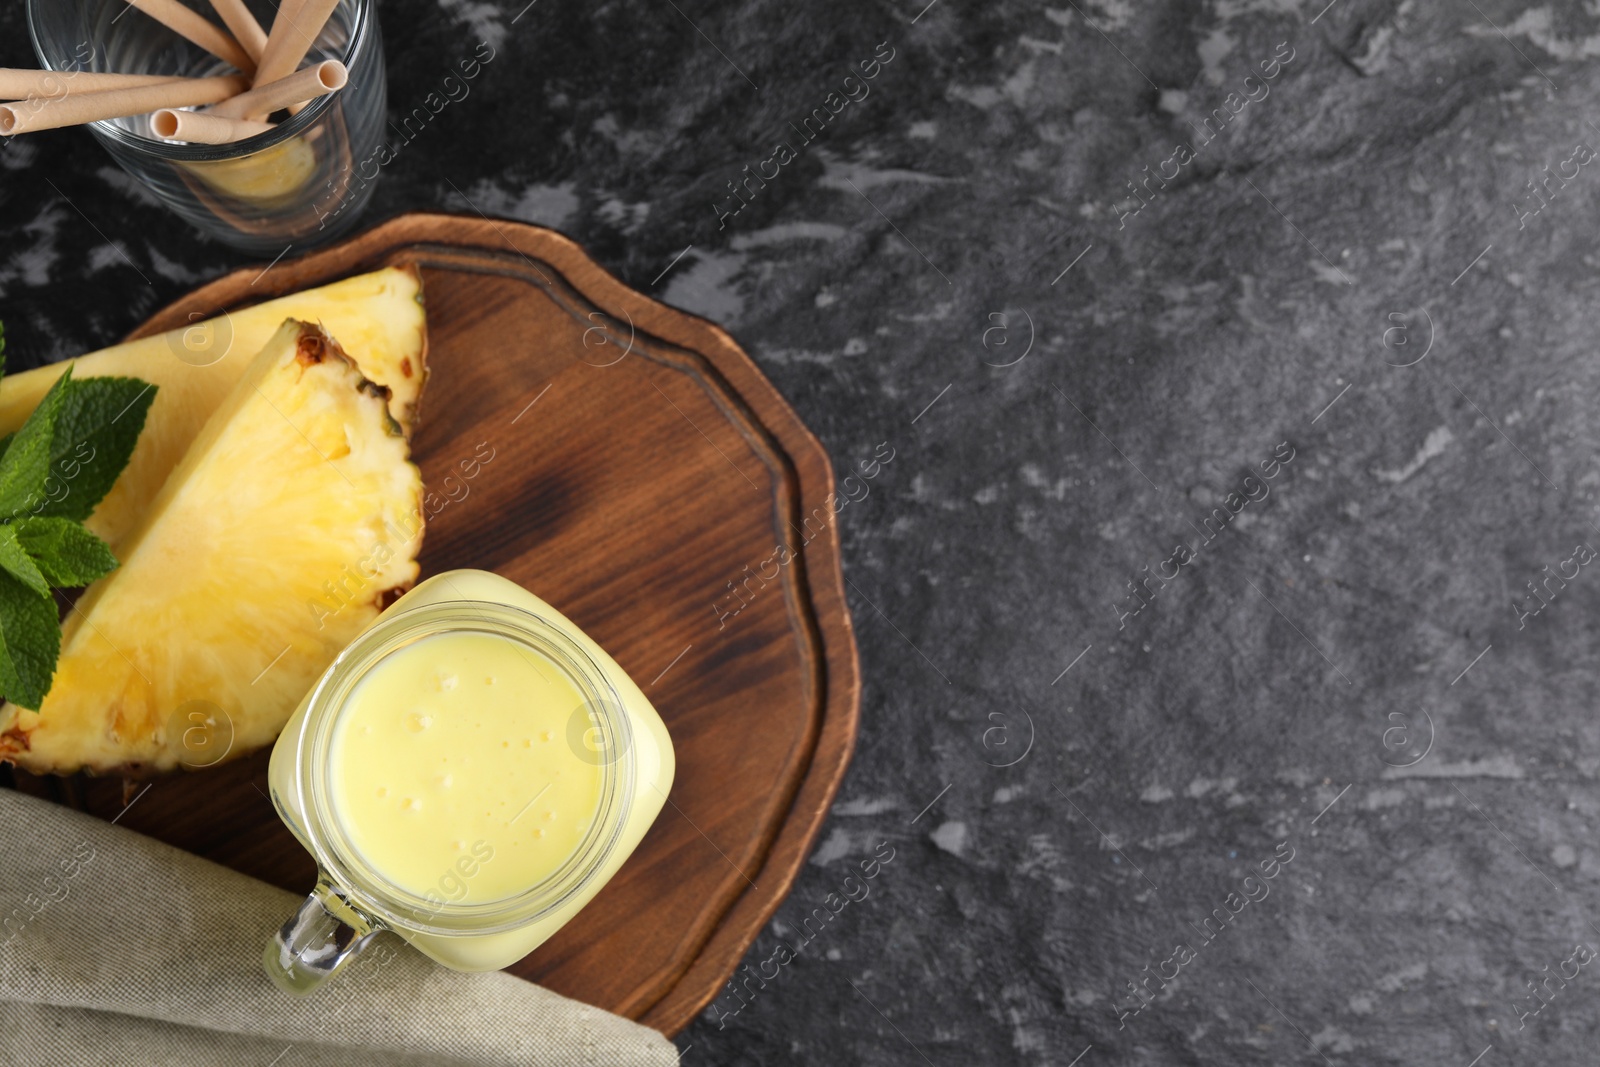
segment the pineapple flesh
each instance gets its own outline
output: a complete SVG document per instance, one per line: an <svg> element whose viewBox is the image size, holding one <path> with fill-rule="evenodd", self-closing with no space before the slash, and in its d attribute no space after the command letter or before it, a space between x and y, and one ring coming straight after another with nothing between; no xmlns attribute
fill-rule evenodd
<svg viewBox="0 0 1600 1067"><path fill-rule="evenodd" d="M316 326L290 321L283 324L221 402L119 548L120 568L88 589L64 622L62 651L51 690L37 713L8 704L0 706L0 757L35 773L121 773L129 777L222 761L270 744L317 677L391 597L416 579L422 530L421 477L389 406L389 392L368 379L330 336Z"/></svg>
<svg viewBox="0 0 1600 1067"><path fill-rule="evenodd" d="M133 376L158 386L145 426L126 469L85 525L109 544L121 559L121 541L141 520L148 505L223 399L287 318L319 323L344 346L365 378L388 389L390 412L408 439L415 424L418 400L425 380L425 326L419 277L413 268L387 268L208 319L177 330L104 349L73 361L75 376ZM0 436L19 429L67 365L60 363L6 376L0 382Z"/></svg>

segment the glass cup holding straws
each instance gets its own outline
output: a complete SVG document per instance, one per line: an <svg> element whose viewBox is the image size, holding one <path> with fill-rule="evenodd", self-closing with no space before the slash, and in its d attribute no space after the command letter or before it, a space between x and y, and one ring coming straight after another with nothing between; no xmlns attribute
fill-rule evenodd
<svg viewBox="0 0 1600 1067"><path fill-rule="evenodd" d="M0 71L0 100L0 133L11 135L62 125L85 123L121 167L204 234L257 255L276 257L291 246L303 249L345 233L357 220L375 185L355 176L355 164L375 153L382 134L386 102L385 72L375 0L283 0L280 7L258 0L27 0L28 25L42 71Z"/></svg>

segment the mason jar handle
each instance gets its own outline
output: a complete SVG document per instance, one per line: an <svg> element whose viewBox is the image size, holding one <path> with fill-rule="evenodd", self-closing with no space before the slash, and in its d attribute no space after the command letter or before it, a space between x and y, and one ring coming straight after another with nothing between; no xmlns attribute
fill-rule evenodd
<svg viewBox="0 0 1600 1067"><path fill-rule="evenodd" d="M293 994L307 994L318 987L371 942L375 935L384 928L381 922L365 914L350 901L344 892L324 874L319 874L318 884L295 913L268 942L264 955L265 968L269 977L282 989Z"/></svg>

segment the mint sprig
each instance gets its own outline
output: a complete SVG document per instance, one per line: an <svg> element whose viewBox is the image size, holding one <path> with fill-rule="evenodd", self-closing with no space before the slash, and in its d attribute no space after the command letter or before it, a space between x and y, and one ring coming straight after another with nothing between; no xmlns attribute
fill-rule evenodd
<svg viewBox="0 0 1600 1067"><path fill-rule="evenodd" d="M50 585L40 566L24 547L18 537L20 522L0 525L0 567L40 596L49 596Z"/></svg>
<svg viewBox="0 0 1600 1067"><path fill-rule="evenodd" d="M0 527L0 544L7 530L14 530L17 541L49 586L55 588L73 588L85 586L117 568L118 562L108 545L96 535L74 520L58 517L25 517ZM26 582L23 574L15 575Z"/></svg>
<svg viewBox="0 0 1600 1067"><path fill-rule="evenodd" d="M73 379L70 365L17 432L0 440L0 696L23 707L37 710L50 690L60 650L59 610L52 590L81 587L113 571L119 564L108 545L81 524L108 493L131 457L157 388L139 379L108 377ZM0 330L0 374L4 365L4 335Z"/></svg>
<svg viewBox="0 0 1600 1067"><path fill-rule="evenodd" d="M51 447L55 423L71 382L71 366L53 385L35 410L13 438L0 461L0 520L9 520L37 506L43 496L50 471Z"/></svg>
<svg viewBox="0 0 1600 1067"><path fill-rule="evenodd" d="M60 651L61 634L58 611L53 598L47 594L42 597L7 573L0 573L0 688L9 700L32 710L38 710L49 690Z"/></svg>
<svg viewBox="0 0 1600 1067"><path fill-rule="evenodd" d="M55 483L47 479L45 501L33 515L58 516L80 522L88 518L97 504L105 497L129 461L157 388L137 378L97 377L72 382L54 422L50 448L50 466Z"/></svg>

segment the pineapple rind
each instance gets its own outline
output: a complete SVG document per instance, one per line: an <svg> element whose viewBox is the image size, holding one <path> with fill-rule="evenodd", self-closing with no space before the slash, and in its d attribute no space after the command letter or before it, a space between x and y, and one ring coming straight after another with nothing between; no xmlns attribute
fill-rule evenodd
<svg viewBox="0 0 1600 1067"><path fill-rule="evenodd" d="M87 590L63 626L63 649L51 691L38 713L8 705L0 706L0 757L36 773L150 773L212 763L216 752L185 746L183 708L214 709L231 759L268 745L327 664L375 617L387 595L415 581L422 532L421 477L387 411L386 400L318 327L286 322L212 417L118 553L123 566Z"/></svg>

